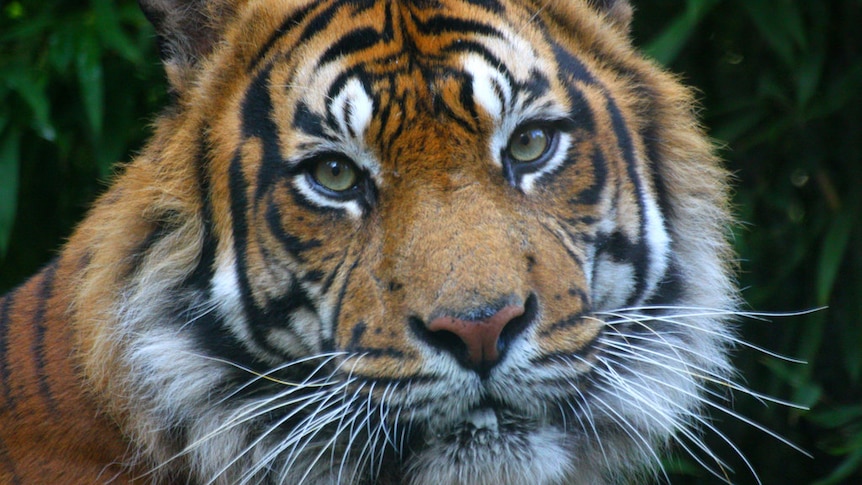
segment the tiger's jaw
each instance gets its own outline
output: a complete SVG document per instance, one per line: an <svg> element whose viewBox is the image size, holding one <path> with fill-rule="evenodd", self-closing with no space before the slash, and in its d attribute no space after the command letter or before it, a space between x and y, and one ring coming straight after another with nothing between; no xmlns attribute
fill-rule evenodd
<svg viewBox="0 0 862 485"><path fill-rule="evenodd" d="M422 448L408 461L407 476L412 484L428 483L451 484L463 483L480 484L519 484L523 483L546 484L560 483L570 471L570 451L566 446L566 433L562 430L488 405L470 409L447 428L425 433Z"/></svg>

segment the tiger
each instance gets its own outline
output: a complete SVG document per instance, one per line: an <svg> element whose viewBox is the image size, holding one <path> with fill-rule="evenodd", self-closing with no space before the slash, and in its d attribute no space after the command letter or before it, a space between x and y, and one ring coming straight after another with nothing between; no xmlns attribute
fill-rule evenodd
<svg viewBox="0 0 862 485"><path fill-rule="evenodd" d="M609 484L668 479L661 460L673 448L683 449L721 478L728 472L702 438L716 431L708 413L728 408L722 389L734 388L735 313L740 306L731 243L730 177L699 120L694 91L633 46L631 5L624 0L139 0L155 30L170 92L168 107L153 120L151 138L132 160L122 167L50 264L0 300L0 484L385 484L494 485Z"/></svg>

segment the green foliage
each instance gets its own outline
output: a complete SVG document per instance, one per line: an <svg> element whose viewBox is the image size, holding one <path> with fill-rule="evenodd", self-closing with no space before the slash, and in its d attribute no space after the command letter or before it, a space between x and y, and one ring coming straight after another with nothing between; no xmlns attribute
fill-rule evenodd
<svg viewBox="0 0 862 485"><path fill-rule="evenodd" d="M742 225L736 229L735 242L741 258L740 282L752 310L791 311L828 307L808 315L774 318L774 322L740 321L741 336L761 347L808 361L804 366L742 348L735 358L750 388L811 407L808 412L773 404L765 405L750 397L735 392L735 409L807 449L814 457L809 459L748 424L715 413L716 424L754 465L763 483L862 483L862 250L862 27L862 0L633 0L638 9L634 32L639 44L700 90L705 121L737 178L736 205ZM153 34L133 0L23 1L0 2L0 288L10 288L48 259L103 185L116 161L127 160L147 135L147 122L165 101L163 75L155 54ZM673 483L708 483L713 479L681 452L669 462ZM710 443L735 471L734 483L755 482L747 467L722 440L712 437Z"/></svg>
<svg viewBox="0 0 862 485"><path fill-rule="evenodd" d="M96 179L107 180L115 162L129 158L131 149L140 145L147 132L147 120L163 101L164 85L161 67L155 55L153 32L134 1L93 0L86 2L46 0L39 2L0 2L0 262L0 287L7 288L43 263L101 188Z"/></svg>
<svg viewBox="0 0 862 485"><path fill-rule="evenodd" d="M736 392L735 408L805 448L814 456L810 459L747 425L720 417L720 426L756 467L763 483L862 483L862 297L862 228L859 223L862 210L862 38L862 1L810 1L798 0L689 0L640 2L635 33L650 54L679 73L700 90L706 124L724 149L722 154L737 177L736 206L743 225L736 230L735 243L742 259L740 280L746 299L755 311L792 311L827 307L803 316L773 318L773 323L739 322L743 337L757 345L808 362L802 365L740 350L737 360L750 388L810 407L809 412L759 402ZM698 467L693 472L674 477L673 483L708 483ZM755 482L744 463L732 459L736 482ZM721 457L732 458L732 449Z"/></svg>

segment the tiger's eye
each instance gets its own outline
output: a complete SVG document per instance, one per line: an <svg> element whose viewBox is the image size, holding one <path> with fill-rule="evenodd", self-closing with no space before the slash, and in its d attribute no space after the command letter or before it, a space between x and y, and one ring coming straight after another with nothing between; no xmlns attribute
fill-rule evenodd
<svg viewBox="0 0 862 485"><path fill-rule="evenodd" d="M551 143L551 137L545 129L538 127L526 127L515 132L510 140L507 150L509 155L514 161L527 163L535 161L544 155Z"/></svg>
<svg viewBox="0 0 862 485"><path fill-rule="evenodd" d="M343 192L352 188L356 185L358 178L357 170L353 164L347 161L334 159L329 159L318 162L314 168L313 174L315 181L325 188L335 192Z"/></svg>

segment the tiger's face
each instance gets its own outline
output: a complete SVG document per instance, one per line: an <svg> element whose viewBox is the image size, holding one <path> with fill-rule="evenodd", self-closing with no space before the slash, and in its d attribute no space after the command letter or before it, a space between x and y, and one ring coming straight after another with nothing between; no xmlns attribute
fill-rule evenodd
<svg viewBox="0 0 862 485"><path fill-rule="evenodd" d="M180 94L179 119L205 137L197 146L209 228L201 251L202 285L184 294L206 312L183 321L176 347L193 364L159 379L200 379L196 385L154 399L153 409L194 406L206 411L175 413L186 436L167 455L187 460L195 477L206 482L519 484L594 483L613 480L658 459L656 450L697 418L703 376L717 378L726 371L721 321L693 308L726 306L729 299L720 214L723 180L689 112L687 94L676 82L636 55L627 40L621 3L571 1L541 2L287 2L259 1L231 7L230 18L190 86ZM167 146L190 143L179 134Z"/></svg>

